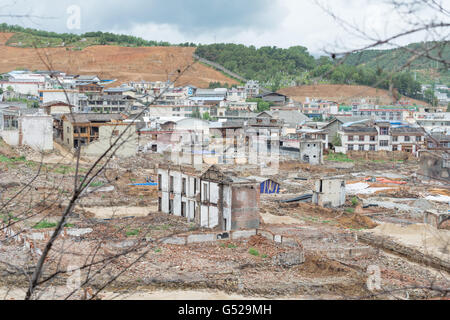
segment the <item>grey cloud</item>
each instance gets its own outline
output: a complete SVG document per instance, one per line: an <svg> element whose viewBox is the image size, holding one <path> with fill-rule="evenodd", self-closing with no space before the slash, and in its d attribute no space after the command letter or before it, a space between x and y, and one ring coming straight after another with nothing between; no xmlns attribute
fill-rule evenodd
<svg viewBox="0 0 450 320"><path fill-rule="evenodd" d="M167 24L177 27L180 32L190 34L200 32L220 31L226 29L237 29L254 28L263 30L279 23L286 14L274 0L118 0L100 1L72 0L52 1L48 0L34 1L18 0L14 1L0 0L0 14L26 14L44 17L55 17L55 19L26 18L20 19L5 19L7 23L16 23L30 27L42 28L53 31L67 32L66 23L68 15L66 11L70 5L79 5L81 9L81 32L90 31L128 30L137 25L149 23L162 24Z"/></svg>

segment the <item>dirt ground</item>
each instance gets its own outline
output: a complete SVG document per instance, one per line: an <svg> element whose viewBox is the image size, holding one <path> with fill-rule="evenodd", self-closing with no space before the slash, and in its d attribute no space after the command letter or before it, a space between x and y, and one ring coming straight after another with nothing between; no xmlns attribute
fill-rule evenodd
<svg viewBox="0 0 450 320"><path fill-rule="evenodd" d="M355 85L344 85L336 84L338 85L326 84L320 84L316 85L309 85L298 87L293 87L281 89L279 92L289 96L296 101L305 102L307 97L311 99L320 99L339 102L337 103L351 104L353 100L370 99L374 102L378 101L378 104L392 104L393 100L390 94L387 90L373 88L371 87ZM408 98L408 100L419 105L427 105L426 102Z"/></svg>
<svg viewBox="0 0 450 320"><path fill-rule="evenodd" d="M302 265L281 266L274 262L279 255L285 253L287 249L262 237L254 237L240 241L227 241L180 246L163 244L158 240L171 235L203 231L199 227L185 219L156 212L155 190L136 189L128 184L143 182L149 177L154 177L154 167L158 162L158 158L138 156L131 160L115 159L104 175L100 175L95 182L114 187L112 191L86 193L67 222L66 231L88 230L80 237L68 237L58 240L49 258L47 271L63 270L72 264L84 264L96 252L96 262L111 258L107 265L91 267L95 275L88 285L94 290L101 288L112 277L119 276L102 294L104 299L124 298L149 299L183 298L216 299L262 298L283 299L399 299L407 295L412 299L426 299L440 296L436 291L406 288L430 285L430 279L439 287L449 288L449 275L443 271L410 261L407 257L380 249L357 239L359 232L378 232L384 223L394 223L396 228L410 225L413 230L422 219L421 214L409 210L420 208L444 209L445 203L423 200L430 195L447 193L445 185L412 185L407 178L414 165L406 163L395 169L389 164L372 166L365 164L338 171L329 163L323 166L325 174L335 172L348 181L362 181L368 176L380 177L398 175L409 184L405 185L413 199L401 199L396 194L357 196L350 195L342 208L322 208L309 203L280 204L279 200L311 192L314 180L321 175L320 168L285 163L276 178L285 187L280 195L262 196L260 209L262 228L275 234L293 237L301 243L306 258ZM37 239L55 230L50 224L57 222L69 199L74 177L73 167L47 165L29 188L9 204L2 218L10 219L19 228L32 231ZM0 295L8 288L13 289L11 298L18 298L21 289L26 287L27 281L25 276L7 264L13 262L25 270L31 270L36 261L23 248L2 238L0 250ZM37 171L38 167L30 161L0 163L0 181L10 181L1 192L0 205L12 198ZM380 268L383 290L400 290L402 296L376 295L367 289L368 267L374 265ZM55 279L46 295L62 289L67 280L66 274ZM257 169L243 166L233 169L240 174L257 175ZM28 154L26 150L5 150L19 155ZM381 206L363 208L363 204L377 202ZM42 220L47 223L41 228L35 228ZM361 175L361 166L371 167ZM382 203L392 204L392 208L383 208ZM387 233L395 235L395 229L388 229ZM400 211L395 206L405 207L407 211ZM82 164L81 169L86 170L87 164ZM308 180L294 180L298 176ZM358 204L354 205L353 197L357 198Z"/></svg>
<svg viewBox="0 0 450 320"><path fill-rule="evenodd" d="M131 48L115 46L94 46L78 51L72 51L65 48L48 48L42 49L9 47L4 45L12 34L0 33L0 72L10 72L11 65L32 70L46 70L47 66L42 62L42 58L51 62L53 70L60 70L70 74L95 74L104 79L117 79L119 83L144 80L149 81L157 81L170 78L174 79L177 74L177 70L183 70L192 65L182 77L177 81L176 85L185 85L190 84L199 87L208 87L210 82L217 82L233 84L238 84L235 80L227 77L220 72L199 63L193 64L193 53L196 48L180 47L151 47Z"/></svg>

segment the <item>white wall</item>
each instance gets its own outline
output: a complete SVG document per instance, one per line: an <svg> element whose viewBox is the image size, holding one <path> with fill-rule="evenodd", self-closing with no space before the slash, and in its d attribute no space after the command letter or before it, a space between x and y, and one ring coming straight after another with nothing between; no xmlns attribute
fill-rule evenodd
<svg viewBox="0 0 450 320"><path fill-rule="evenodd" d="M19 144L19 131L17 130L7 130L3 131L0 131L0 134L5 142L9 145L12 146L18 146Z"/></svg>
<svg viewBox="0 0 450 320"><path fill-rule="evenodd" d="M41 151L48 151L53 150L53 121L51 116L41 115L37 115L35 116L25 116L21 118L22 126L23 139L22 143L36 150Z"/></svg>

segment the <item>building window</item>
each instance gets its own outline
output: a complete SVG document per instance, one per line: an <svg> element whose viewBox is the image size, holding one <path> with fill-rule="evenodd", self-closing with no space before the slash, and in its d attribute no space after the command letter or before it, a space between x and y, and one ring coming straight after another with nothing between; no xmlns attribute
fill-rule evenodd
<svg viewBox="0 0 450 320"><path fill-rule="evenodd" d="M348 151L353 151L354 149L354 145L350 144L348 146Z"/></svg>
<svg viewBox="0 0 450 320"><path fill-rule="evenodd" d="M162 191L162 175L158 175L158 190L161 191Z"/></svg>
<svg viewBox="0 0 450 320"><path fill-rule="evenodd" d="M393 136L393 142L398 142L398 136Z"/></svg>
<svg viewBox="0 0 450 320"><path fill-rule="evenodd" d="M376 141L376 137L374 136L370 136L370 141L372 142Z"/></svg>
<svg viewBox="0 0 450 320"><path fill-rule="evenodd" d="M380 135L388 135L389 133L389 128L380 128Z"/></svg>
<svg viewBox="0 0 450 320"><path fill-rule="evenodd" d="M410 142L411 138L410 140L410 136L405 136L404 141L406 142Z"/></svg>
<svg viewBox="0 0 450 320"><path fill-rule="evenodd" d="M389 145L389 141L387 140L380 140L380 146L383 147L387 147Z"/></svg>
<svg viewBox="0 0 450 320"><path fill-rule="evenodd" d="M186 217L186 202L182 202L182 204L181 213L182 217Z"/></svg>
<svg viewBox="0 0 450 320"><path fill-rule="evenodd" d="M416 142L421 142L422 140L423 139L419 136L416 136Z"/></svg>
<svg viewBox="0 0 450 320"><path fill-rule="evenodd" d="M398 145L393 145L393 151L398 151Z"/></svg>
<svg viewBox="0 0 450 320"><path fill-rule="evenodd" d="M174 177L172 176L170 176L169 191L169 192L173 193L174 191Z"/></svg>
<svg viewBox="0 0 450 320"><path fill-rule="evenodd" d="M119 130L115 130L112 132L112 136L119 136Z"/></svg>
<svg viewBox="0 0 450 320"><path fill-rule="evenodd" d="M354 136L348 136L348 141L354 141Z"/></svg>
<svg viewBox="0 0 450 320"><path fill-rule="evenodd" d="M376 147L375 149L375 145L370 145L369 148L370 151L375 151Z"/></svg>
<svg viewBox="0 0 450 320"><path fill-rule="evenodd" d="M364 145L359 145L359 151L364 151L365 148Z"/></svg>
<svg viewBox="0 0 450 320"><path fill-rule="evenodd" d="M203 200L205 201L209 201L208 183L204 183L203 186Z"/></svg>
<svg viewBox="0 0 450 320"><path fill-rule="evenodd" d="M359 136L359 141L365 141L365 136Z"/></svg>
<svg viewBox="0 0 450 320"><path fill-rule="evenodd" d="M187 181L186 183L187 179L185 178L183 178L182 181L182 194L184 197L187 193Z"/></svg>

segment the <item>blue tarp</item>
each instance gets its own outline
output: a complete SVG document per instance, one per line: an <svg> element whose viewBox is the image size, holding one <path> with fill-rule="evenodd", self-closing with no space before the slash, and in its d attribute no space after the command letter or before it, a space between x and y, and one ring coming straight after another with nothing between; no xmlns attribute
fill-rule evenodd
<svg viewBox="0 0 450 320"><path fill-rule="evenodd" d="M158 186L158 183L139 183L137 184L129 184L129 186Z"/></svg>
<svg viewBox="0 0 450 320"><path fill-rule="evenodd" d="M263 194L278 194L280 191L280 185L275 182L271 180L266 180L260 184L260 193Z"/></svg>

